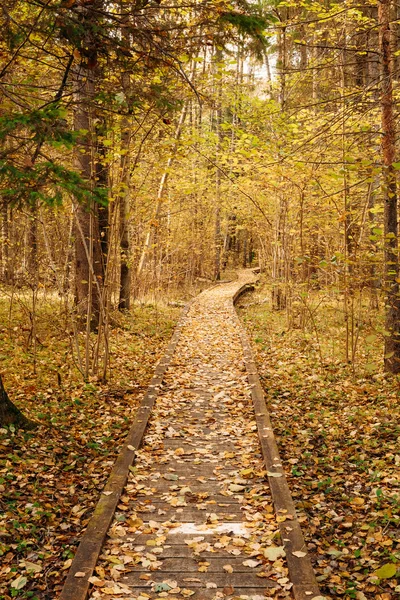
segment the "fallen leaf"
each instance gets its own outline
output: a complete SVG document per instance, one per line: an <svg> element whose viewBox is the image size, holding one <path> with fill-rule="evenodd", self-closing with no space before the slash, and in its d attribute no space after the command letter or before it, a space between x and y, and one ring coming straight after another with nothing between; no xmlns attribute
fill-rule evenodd
<svg viewBox="0 0 400 600"><path fill-rule="evenodd" d="M397 567L395 564L391 563L387 563L378 569L375 573L375 575L381 579L386 579L394 577L397 571Z"/></svg>
<svg viewBox="0 0 400 600"><path fill-rule="evenodd" d="M104 587L106 583L107 582L103 579L98 578L100 577L95 576L91 576L88 580L89 582L98 587Z"/></svg>
<svg viewBox="0 0 400 600"><path fill-rule="evenodd" d="M244 490L245 490L245 486L236 484L230 484L229 486L229 490L233 492L240 492Z"/></svg>
<svg viewBox="0 0 400 600"><path fill-rule="evenodd" d="M242 564L245 566L252 568L254 568L260 565L260 561L249 559L250 560L245 560Z"/></svg>
<svg viewBox="0 0 400 600"><path fill-rule="evenodd" d="M207 572L208 568L209 567L205 565L201 565L198 569L199 572Z"/></svg>
<svg viewBox="0 0 400 600"><path fill-rule="evenodd" d="M162 592L168 591L172 589L170 585L166 583L155 583L153 587L153 591L157 593Z"/></svg>
<svg viewBox="0 0 400 600"><path fill-rule="evenodd" d="M223 589L223 594L226 596L230 596L234 594L235 590L231 585L229 586L225 586Z"/></svg>
<svg viewBox="0 0 400 600"><path fill-rule="evenodd" d="M227 564L223 566L223 568L226 572L231 573L233 573L233 567L229 564Z"/></svg>
<svg viewBox="0 0 400 600"><path fill-rule="evenodd" d="M38 564L25 560L26 561L22 561L20 564L25 567L25 569L29 572L37 573L41 571L42 571L42 566Z"/></svg>
<svg viewBox="0 0 400 600"><path fill-rule="evenodd" d="M66 560L63 564L61 568L62 570L66 570L67 569L71 566L72 562L72 558L70 558Z"/></svg>
<svg viewBox="0 0 400 600"><path fill-rule="evenodd" d="M27 583L28 581L27 577L21 575L11 582L11 588L18 590L22 589Z"/></svg>
<svg viewBox="0 0 400 600"><path fill-rule="evenodd" d="M285 552L284 547L270 546L264 550L264 557L273 562L277 560L278 558L283 557L285 556Z"/></svg>

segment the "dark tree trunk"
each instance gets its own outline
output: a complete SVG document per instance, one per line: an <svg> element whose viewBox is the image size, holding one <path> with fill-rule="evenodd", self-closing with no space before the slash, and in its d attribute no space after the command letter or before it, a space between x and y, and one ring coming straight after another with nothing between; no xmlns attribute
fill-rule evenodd
<svg viewBox="0 0 400 600"><path fill-rule="evenodd" d="M34 204L31 209L31 214L28 218L28 222L27 224L28 228L27 239L27 265L29 277L32 284L37 284L38 276L38 234L37 230L36 209L36 204Z"/></svg>
<svg viewBox="0 0 400 600"><path fill-rule="evenodd" d="M75 241L75 300L79 316L83 319L89 315L92 329L96 329L98 325L101 305L101 292L103 287L104 273L98 213L98 207L91 203L90 207L77 205L75 209L74 237ZM94 73L89 69L81 66L76 78L76 104L74 116L74 130L88 132L80 141L76 155L77 166L82 176L87 182L89 186L93 187L95 179L95 170L92 158L94 143L93 136L94 136L92 112L92 104L94 96Z"/></svg>
<svg viewBox="0 0 400 600"><path fill-rule="evenodd" d="M382 0L378 5L378 16L380 35L381 69L381 86L382 148L384 212L384 238L385 282L384 286L385 296L385 326L387 333L385 340L385 355L384 362L386 371L392 373L400 373L400 307L398 278L399 274L398 241L397 198L396 176L393 164L395 160L395 149L396 131L394 117L393 82L393 66L392 59L390 18L391 0Z"/></svg>
<svg viewBox="0 0 400 600"><path fill-rule="evenodd" d="M26 429L33 429L37 427L37 424L25 417L21 411L11 402L5 389L0 374L0 427L14 425Z"/></svg>
<svg viewBox="0 0 400 600"><path fill-rule="evenodd" d="M130 167L129 154L130 134L127 130L122 137L122 147L127 150L127 154L121 157L121 162L122 180L124 184L122 195L120 199L120 247L121 255L120 278L120 290L118 306L119 310L130 310L131 288L131 256L130 233L130 195L129 191L130 181Z"/></svg>
<svg viewBox="0 0 400 600"><path fill-rule="evenodd" d="M121 146L125 152L121 157L121 173L122 191L120 197L120 247L121 255L120 278L120 289L119 302L118 306L119 310L129 310L130 306L131 290L131 255L130 232L130 212L131 208L130 189L130 148L131 136L130 125L127 117L122 123ZM130 82L126 80L125 89L129 90Z"/></svg>
<svg viewBox="0 0 400 600"><path fill-rule="evenodd" d="M100 118L95 128L97 147L95 168L96 180L97 186L106 190L108 189L108 166L106 160L106 149L103 142L103 137L105 137L107 129L105 120ZM100 247L102 256L103 270L106 271L109 240L109 210L108 206L98 205L98 219L100 238Z"/></svg>
<svg viewBox="0 0 400 600"><path fill-rule="evenodd" d="M0 278L2 282L6 284L10 283L11 278L10 275L9 247L10 240L9 239L9 220L8 205L3 199L1 202L1 212L2 216L1 229L1 273Z"/></svg>
<svg viewBox="0 0 400 600"><path fill-rule="evenodd" d="M129 117L125 116L122 120L121 127L121 147L123 151L120 161L121 179L121 191L119 197L120 221L120 255L121 259L120 268L120 285L118 306L119 310L129 310L131 298L131 262L132 258L131 245L131 219L130 215L131 211L130 185L131 171L131 160L130 160L132 129ZM122 74L122 86L127 100L130 105L132 99L131 78L128 70ZM127 32L126 27L122 27L122 37L124 44L127 48L131 48L131 37Z"/></svg>
<svg viewBox="0 0 400 600"><path fill-rule="evenodd" d="M77 205L75 213L76 217L75 230L75 300L78 313L81 318L86 318L89 310L90 314L91 329L95 330L98 326L102 300L101 296L104 279L103 260L100 241L97 207L93 206L90 212L84 207Z"/></svg>

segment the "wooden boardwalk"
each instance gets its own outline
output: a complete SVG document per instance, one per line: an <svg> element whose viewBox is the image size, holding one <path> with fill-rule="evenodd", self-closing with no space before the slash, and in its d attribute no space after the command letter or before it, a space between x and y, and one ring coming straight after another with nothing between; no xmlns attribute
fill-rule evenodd
<svg viewBox="0 0 400 600"><path fill-rule="evenodd" d="M140 450L128 444L127 449L135 454L135 461L121 495L112 485L103 498L105 508L97 511L61 595L62 600L121 598L144 600L159 598L190 598L201 600L242 597L257 600L267 597L316 600L320 596L279 458L247 339L235 312L232 300L255 276L249 271L241 271L238 281L218 286L200 295L192 304L181 326L179 340L175 338L173 356L168 356L169 366L160 385L151 390L152 404L157 396ZM102 512L107 513L107 497L115 494L116 511L94 571L93 567L101 547ZM147 423L140 411L135 421ZM144 412L150 413L151 406L145 403Z"/></svg>

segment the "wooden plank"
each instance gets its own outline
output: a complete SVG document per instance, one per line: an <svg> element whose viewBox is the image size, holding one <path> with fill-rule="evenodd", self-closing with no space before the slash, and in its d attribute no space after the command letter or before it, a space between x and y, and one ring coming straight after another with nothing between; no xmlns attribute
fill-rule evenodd
<svg viewBox="0 0 400 600"><path fill-rule="evenodd" d="M227 492L226 496L232 496L243 497L243 492L237 492L233 493L228 490L228 485L224 486L217 482L205 483L194 482L189 478L184 478L174 482L170 482L163 480L153 481L155 482L149 482L150 485L145 489L152 495L157 494L163 494L173 492L178 492L178 496L181 489L188 487L193 494L200 493L207 493L215 499L224 491ZM145 496L147 492L143 489L138 491L138 497Z"/></svg>
<svg viewBox="0 0 400 600"><path fill-rule="evenodd" d="M193 463L194 456L178 460L172 457L170 461L157 466L153 471L158 474L162 470L161 478L165 480L165 475L172 474L178 474L179 476L192 477L206 476L210 481L232 480L232 476L228 475L234 470L232 465L225 466L216 460L211 463L209 462ZM263 481L263 478L249 480L248 487L254 486L254 483ZM157 473L156 469L159 469Z"/></svg>
<svg viewBox="0 0 400 600"><path fill-rule="evenodd" d="M137 535L133 534L130 534L114 541L122 543L129 543L135 546L140 546L147 545L147 542L155 543L162 548L166 545L185 545L187 540L200 537L204 537L204 541L208 541L212 544L215 543L222 534L218 534L215 538L215 532L211 530L204 530L195 534L191 533L179 533L173 534L169 533L168 537L154 534L146 534L138 533ZM228 529L228 535L229 533L229 523L225 523ZM150 551L153 546L149 546Z"/></svg>
<svg viewBox="0 0 400 600"><path fill-rule="evenodd" d="M232 556L226 551L222 549L214 549L214 552L204 552L194 555L193 549L186 544L170 544L171 539L168 539L163 547L163 551L160 555L160 559L171 558L192 558L196 556L198 560L208 560L211 558L224 558L225 562L224 564L227 564ZM243 555L243 559L244 561L247 555ZM210 543L212 547L213 542L211 539ZM151 548L149 545L149 552L151 552Z"/></svg>
<svg viewBox="0 0 400 600"><path fill-rule="evenodd" d="M148 498L149 499L144 498L139 501L134 499L134 504L139 510L143 509L147 506L157 506L161 504L165 504L168 502L165 498L177 498L182 496L175 493L173 494L169 494L157 496L152 496ZM211 508L214 506L227 505L238 505L238 500L233 496L221 496L216 500L213 498L208 497L204 499L200 499L196 500L195 504L200 503L205 504ZM187 505L191 505L190 499L192 496L187 497L186 495L182 497L186 500ZM265 496L266 500L269 498Z"/></svg>
<svg viewBox="0 0 400 600"><path fill-rule="evenodd" d="M276 598L275 593L271 591L275 586L266 586L262 588L249 588L233 587L232 585L221 587L217 589L207 589L203 587L197 588L193 588L191 582L185 582L184 587L196 593L190 596L191 600L215 600L216 592L221 592L224 599L235 598L241 598L251 600L264 600L272 597ZM135 598L141 593L146 594L146 598L149 597L149 600L160 600L160 595L152 591L151 586L148 587L136 588L134 592ZM99 600L109 600L113 597L108 594L99 595ZM167 600L174 598L180 599L183 597L179 594L168 596ZM123 596L118 596L118 598L123 598ZM129 596L125 597L130 600Z"/></svg>
<svg viewBox="0 0 400 600"><path fill-rule="evenodd" d="M209 440L205 441L202 441L195 438L196 441L190 442L183 437L174 437L170 438L166 438L162 441L164 448L170 448L177 447L188 448L188 450L196 453L197 448L207 448L207 446L212 447L212 445ZM218 445L217 456L225 451L231 452L237 449L234 443L224 439L220 439Z"/></svg>
<svg viewBox="0 0 400 600"><path fill-rule="evenodd" d="M254 577L258 572L262 572L264 568L261 564L258 568L250 568L243 565L243 562L250 557L244 555L239 558L227 554L222 557L217 557L209 556L206 561L204 556L199 555L195 557L192 550L192 554L182 557L165 557L161 554L156 558L163 563L156 571L157 574L180 573L193 572L197 573L201 563L208 562L207 573L203 573L203 575L218 573L224 573L223 566L228 564L232 566L234 573L244 573ZM147 568L137 566L132 571L131 575L136 572L140 575L143 572L149 572Z"/></svg>
<svg viewBox="0 0 400 600"><path fill-rule="evenodd" d="M152 520L156 522L177 521L175 522L202 524L207 521L207 514L215 513L220 521L226 520L235 522L242 521L244 517L244 514L238 510L232 510L232 507L228 510L222 510L219 508L196 509L195 506L193 509L183 510L181 513L176 510L162 510L161 515L158 511L152 512L137 512L138 516L145 522Z"/></svg>
<svg viewBox="0 0 400 600"><path fill-rule="evenodd" d="M185 495L196 494L209 494L216 493L226 497L233 497L242 498L245 494L246 490L235 492L230 491L228 485L218 481L202 482L189 476L185 477L182 476L176 481L157 480L148 482L148 487L138 490L137 496L145 496L149 493L155 495L163 495L173 493L173 495L185 497Z"/></svg>
<svg viewBox="0 0 400 600"><path fill-rule="evenodd" d="M276 587L276 582L267 578L262 578L250 573L237 572L229 573L225 572L215 573L204 573L198 572L194 573L189 571L178 573L161 573L157 571L148 572L153 582L161 582L167 579L173 579L177 581L179 587L185 587L192 589L206 586L206 583L213 582L220 588L231 585L236 588L247 588L260 589ZM135 588L144 588L143 581L139 579L139 574L130 573L121 577L121 582L136 590ZM184 579L188 577L187 572L192 577L200 580L200 582L191 582L185 583Z"/></svg>
<svg viewBox="0 0 400 600"><path fill-rule="evenodd" d="M187 501L186 506L173 506L166 502L160 503L156 506L156 510L150 509L148 507L135 505L135 503L131 503L130 506L140 513L143 520L143 513L157 514L157 511L164 510L170 513L185 514L197 514L214 513L223 515L226 514L234 514L239 515L243 518L250 510L249 507L246 512L244 505L239 504L236 500L236 503L206 504L201 502L201 500L196 500L196 502Z"/></svg>

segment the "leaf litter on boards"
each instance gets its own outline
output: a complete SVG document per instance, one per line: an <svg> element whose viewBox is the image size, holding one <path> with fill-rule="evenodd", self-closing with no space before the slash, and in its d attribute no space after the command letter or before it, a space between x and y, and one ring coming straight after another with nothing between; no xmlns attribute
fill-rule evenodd
<svg viewBox="0 0 400 600"><path fill-rule="evenodd" d="M194 303L188 316L172 364L164 378L162 390L158 398L141 448L137 451L135 464L124 492L128 509L117 512L99 564L105 575L91 593L91 599L103 598L123 582L130 590L129 597L141 600L158 597L196 597L202 590L215 590L214 598L241 597L246 592L237 585L221 583L221 576L253 578L262 598L267 580L269 597L291 597L291 585L266 477L244 363L237 319L230 299L231 289L225 286L202 295ZM179 560L183 572L168 572L168 568ZM112 591L116 598L127 594L121 586L120 592Z"/></svg>

